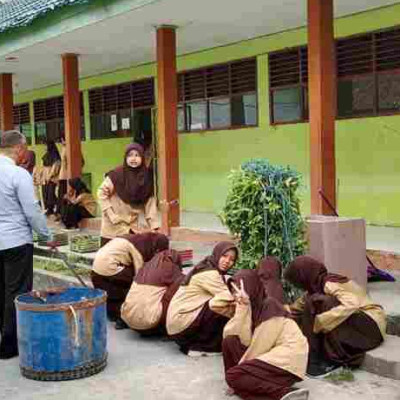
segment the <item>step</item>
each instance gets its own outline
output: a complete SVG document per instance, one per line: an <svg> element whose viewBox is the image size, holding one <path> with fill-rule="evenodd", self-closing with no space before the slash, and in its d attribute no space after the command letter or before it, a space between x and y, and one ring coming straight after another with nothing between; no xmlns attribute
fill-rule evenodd
<svg viewBox="0 0 400 400"><path fill-rule="evenodd" d="M383 344L374 350L367 352L362 367L364 370L377 375L393 379L400 380L400 337L392 335L387 335Z"/></svg>

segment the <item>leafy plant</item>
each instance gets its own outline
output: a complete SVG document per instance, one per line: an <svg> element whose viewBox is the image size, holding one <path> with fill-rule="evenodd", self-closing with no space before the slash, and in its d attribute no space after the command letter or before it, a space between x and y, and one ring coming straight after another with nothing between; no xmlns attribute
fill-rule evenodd
<svg viewBox="0 0 400 400"><path fill-rule="evenodd" d="M284 167L271 164L265 159L256 159L245 163L237 170L233 171L229 177L230 187L224 208L220 217L231 233L240 239L241 258L238 264L238 268L245 268L254 269L261 258L267 255L278 257L285 268L293 258L304 253L305 248L304 231L305 225L300 213L298 191L301 181L301 174L289 167ZM285 283L285 292L290 300L298 293L296 289Z"/></svg>

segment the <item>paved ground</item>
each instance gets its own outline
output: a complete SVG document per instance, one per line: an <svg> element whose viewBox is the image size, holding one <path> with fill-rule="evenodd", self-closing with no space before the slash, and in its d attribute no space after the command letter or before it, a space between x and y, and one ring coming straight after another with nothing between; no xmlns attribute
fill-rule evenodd
<svg viewBox="0 0 400 400"><path fill-rule="evenodd" d="M144 339L132 331L116 331L109 325L109 364L106 370L100 374L86 379L67 382L39 382L27 380L19 375L18 360L0 361L0 399L27 400L54 400L59 399L90 400L129 400L133 399L158 400L225 400L230 399L224 393L226 386L223 379L222 357L216 357L193 359L180 354L175 344L159 339ZM347 382L337 385L327 381L307 380L299 385L310 388L311 393L310 400L375 400L379 399L392 400L400 400L400 382L376 376L359 370L355 375L355 382Z"/></svg>

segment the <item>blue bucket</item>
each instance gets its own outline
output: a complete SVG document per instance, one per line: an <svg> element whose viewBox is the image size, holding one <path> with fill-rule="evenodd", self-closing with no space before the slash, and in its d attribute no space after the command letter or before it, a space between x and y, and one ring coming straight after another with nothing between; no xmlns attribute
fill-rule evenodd
<svg viewBox="0 0 400 400"><path fill-rule="evenodd" d="M82 288L68 288L54 293L50 292L40 292L40 298L31 293L21 295L17 297L16 301L18 332L18 343L21 374L30 379L50 381L55 381L77 379L86 377L102 371L107 363L107 338L106 295L104 291L98 289Z"/></svg>

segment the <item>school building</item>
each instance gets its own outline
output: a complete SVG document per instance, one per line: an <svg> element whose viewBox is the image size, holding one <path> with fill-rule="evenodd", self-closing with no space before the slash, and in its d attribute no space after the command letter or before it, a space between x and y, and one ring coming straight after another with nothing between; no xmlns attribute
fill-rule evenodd
<svg viewBox="0 0 400 400"><path fill-rule="evenodd" d="M227 175L245 160L262 157L274 163L293 166L304 176L303 213L328 213L317 193L321 187L343 216L362 217L372 224L400 226L400 1L380 0L103 0L5 0L0 2L0 120L2 129L18 128L26 135L40 160L46 139L59 140L62 133L66 134L72 175L80 173L80 163L73 158L82 150L85 160L84 172L90 174L94 193L106 172L121 163L125 145L134 139L153 149L158 167L159 192L166 225L177 225L179 209L218 213L223 206L228 186Z"/></svg>

